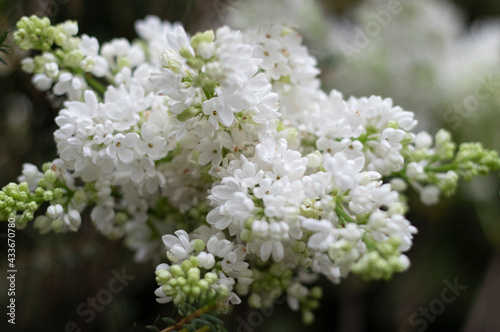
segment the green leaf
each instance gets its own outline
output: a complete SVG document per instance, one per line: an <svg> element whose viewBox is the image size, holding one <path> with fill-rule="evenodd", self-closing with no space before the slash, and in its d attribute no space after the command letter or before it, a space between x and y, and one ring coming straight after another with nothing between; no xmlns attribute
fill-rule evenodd
<svg viewBox="0 0 500 332"><path fill-rule="evenodd" d="M0 36L0 52L4 53L5 54L10 54L10 52L7 48L11 47L4 42L6 41L8 34L8 30L5 30ZM0 62L1 62L6 65L7 64L5 60L4 59L0 57Z"/></svg>
<svg viewBox="0 0 500 332"><path fill-rule="evenodd" d="M213 328L213 324L207 320L199 318L195 318L191 321L196 325L200 325L200 327L207 326L211 326L209 327Z"/></svg>
<svg viewBox="0 0 500 332"><path fill-rule="evenodd" d="M163 316L162 321L170 325L174 325L178 322L176 320L170 317L164 317Z"/></svg>
<svg viewBox="0 0 500 332"><path fill-rule="evenodd" d="M223 325L224 323L223 321L216 317L212 315L208 314L204 314L199 317L202 318L206 320L216 324Z"/></svg>
<svg viewBox="0 0 500 332"><path fill-rule="evenodd" d="M159 328L153 325L149 325L145 327L147 329L158 332L160 331Z"/></svg>

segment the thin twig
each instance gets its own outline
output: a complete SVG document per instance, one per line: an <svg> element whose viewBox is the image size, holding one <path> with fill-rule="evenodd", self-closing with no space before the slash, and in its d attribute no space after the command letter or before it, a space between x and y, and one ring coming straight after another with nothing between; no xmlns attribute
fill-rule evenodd
<svg viewBox="0 0 500 332"><path fill-rule="evenodd" d="M162 332L166 332L175 330L181 328L184 324L188 323L192 320L199 317L208 312L212 310L216 305L217 304L212 304L201 308L194 312L190 315L184 318L175 325L168 327L161 331Z"/></svg>

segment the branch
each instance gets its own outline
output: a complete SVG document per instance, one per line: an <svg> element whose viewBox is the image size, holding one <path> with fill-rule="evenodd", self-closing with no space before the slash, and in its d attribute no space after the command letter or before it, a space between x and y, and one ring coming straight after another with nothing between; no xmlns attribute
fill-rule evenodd
<svg viewBox="0 0 500 332"><path fill-rule="evenodd" d="M184 325L190 322L194 319L199 317L209 312L214 309L217 305L218 304L214 303L201 308L184 318L176 324L172 326L166 328L161 331L161 332L165 332L177 330L183 326Z"/></svg>

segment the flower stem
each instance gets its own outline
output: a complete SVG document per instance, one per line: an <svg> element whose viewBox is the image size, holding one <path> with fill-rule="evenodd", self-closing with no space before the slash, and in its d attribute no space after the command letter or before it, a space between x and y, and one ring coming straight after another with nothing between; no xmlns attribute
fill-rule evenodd
<svg viewBox="0 0 500 332"><path fill-rule="evenodd" d="M161 332L165 332L172 331L180 329L183 325L188 323L194 319L199 317L206 313L210 312L212 310L216 307L216 304L211 304L201 308L194 312L190 315L184 318L176 324L172 326L166 328L161 331Z"/></svg>
<svg viewBox="0 0 500 332"><path fill-rule="evenodd" d="M337 204L337 205L335 208L335 212L339 215L342 225L345 226L347 222L348 223L355 223L355 220L346 212L341 204ZM343 222L342 223L342 218L345 221Z"/></svg>
<svg viewBox="0 0 500 332"><path fill-rule="evenodd" d="M85 75L84 77L88 85L90 86L97 92L102 96L104 96L104 94L106 91L106 87L103 85L93 77L90 75Z"/></svg>

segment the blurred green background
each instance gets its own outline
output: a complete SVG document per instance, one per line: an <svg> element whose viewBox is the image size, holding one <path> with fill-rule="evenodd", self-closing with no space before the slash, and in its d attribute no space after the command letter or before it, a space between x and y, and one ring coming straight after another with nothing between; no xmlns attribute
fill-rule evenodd
<svg viewBox="0 0 500 332"><path fill-rule="evenodd" d="M416 194L410 194L411 213L407 217L420 229L408 254L412 262L411 270L395 276L388 282L365 282L353 275L337 286L321 280L325 293L314 324L308 328L301 324L300 315L291 311L286 304L276 304L270 317L264 312L256 311L244 305L239 306L226 318L228 331L339 331L343 332L372 331L500 331L500 275L498 173L478 182L474 186L484 186L494 195L482 200L470 198L471 185L465 184L453 199L443 199L438 206L426 207L420 203ZM65 331L68 326L76 325L83 331L132 331L136 322L141 332L144 326L153 323L158 315L168 316L173 313L173 307L155 303L154 263L137 264L132 261L132 253L118 241L111 241L99 234L86 222L78 233L60 235L50 234L41 236L31 227L16 233L16 263L18 272L16 282L16 326L7 325L4 312L0 321L0 331L33 331ZM101 43L115 37L135 38L133 22L153 13L165 20L182 22L190 34L225 24L225 15L236 8L235 0L108 0L0 0L0 31L15 30L15 21L22 16L34 14L49 16L54 23L70 19L79 21L80 33L96 36ZM20 71L19 60L26 54L16 49L11 39L11 56L5 57L7 65L0 64L0 184L4 185L18 177L25 162L38 165L57 156L52 134L55 128L54 118L58 111L45 94L36 90L30 83L30 77ZM104 306L94 310L94 317L79 314L76 309L107 287L115 272L124 270L134 278ZM477 19L499 17L500 3L494 0L455 0L465 15L467 25ZM344 0L328 1L321 2L324 17L344 15L361 1ZM1 270L0 297L3 306L7 301L5 272L6 268L6 223L0 223ZM447 280L452 283L456 279L458 284L467 286L455 300L440 309L439 302ZM315 53L313 48L312 54L318 55L322 69L335 72L335 60ZM426 319L413 314L431 306L439 309L439 314ZM468 139L491 141L488 132L477 131L477 136ZM493 128L498 128L500 109L493 109L492 114ZM429 131L446 124L437 123ZM304 41L314 46L315 41L308 39ZM343 92L342 85L334 87ZM459 140L460 132L454 131Z"/></svg>

